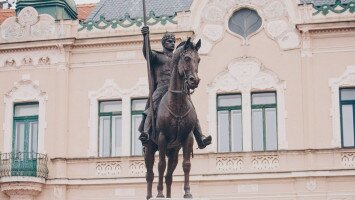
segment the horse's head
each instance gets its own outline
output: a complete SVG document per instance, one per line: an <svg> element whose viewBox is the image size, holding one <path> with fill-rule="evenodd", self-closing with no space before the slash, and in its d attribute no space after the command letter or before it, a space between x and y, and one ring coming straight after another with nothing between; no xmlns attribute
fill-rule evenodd
<svg viewBox="0 0 355 200"><path fill-rule="evenodd" d="M177 50L174 54L174 62L177 66L179 75L184 78L187 84L188 88L193 89L197 88L200 81L200 79L198 76L198 67L200 60L200 58L198 54L198 51L201 46L201 40L200 40L195 44L192 42L190 37L186 42L182 42L177 48Z"/></svg>

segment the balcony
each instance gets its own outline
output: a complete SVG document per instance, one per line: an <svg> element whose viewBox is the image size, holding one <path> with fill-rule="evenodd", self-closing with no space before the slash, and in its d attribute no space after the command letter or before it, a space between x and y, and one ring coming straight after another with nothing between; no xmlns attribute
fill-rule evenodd
<svg viewBox="0 0 355 200"><path fill-rule="evenodd" d="M47 155L37 153L27 152L14 152L10 153L4 153L0 154L0 179L1 191L8 195L11 199L20 197L20 199L27 200L34 199L41 191L46 179L48 178L48 169L47 164L48 160Z"/></svg>

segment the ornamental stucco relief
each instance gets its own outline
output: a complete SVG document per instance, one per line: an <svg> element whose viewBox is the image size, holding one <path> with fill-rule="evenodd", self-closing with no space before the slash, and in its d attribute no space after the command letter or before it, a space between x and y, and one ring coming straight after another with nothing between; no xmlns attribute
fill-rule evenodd
<svg viewBox="0 0 355 200"><path fill-rule="evenodd" d="M244 158L240 156L235 156L237 157L217 157L216 160L216 167L217 171L222 172L238 172L243 170L244 168Z"/></svg>
<svg viewBox="0 0 355 200"><path fill-rule="evenodd" d="M39 15L37 11L32 7L25 7L21 11L16 18L16 16L8 18L1 24L1 38L0 42L31 40L54 38L57 38L63 35L64 33L61 27L57 25L53 17L47 14L41 14Z"/></svg>
<svg viewBox="0 0 355 200"><path fill-rule="evenodd" d="M252 159L252 168L256 170L274 170L279 168L279 156L253 156Z"/></svg>
<svg viewBox="0 0 355 200"><path fill-rule="evenodd" d="M121 168L122 170L121 163L119 162L111 162L107 161L109 162L97 162L96 165L96 175L99 176L117 176L121 174Z"/></svg>
<svg viewBox="0 0 355 200"><path fill-rule="evenodd" d="M341 134L340 115L339 94L339 89L342 87L351 87L355 86L355 65L350 65L352 66L348 66L344 72L340 77L334 78L329 79L329 85L331 92L331 97L332 103L330 111L330 115L332 119L333 131L332 130L333 136L333 138L331 143L332 147L336 148L340 148L341 146Z"/></svg>
<svg viewBox="0 0 355 200"><path fill-rule="evenodd" d="M12 123L13 109L14 103L23 102L27 102L34 101L39 103L39 115L38 122L39 120L38 137L38 153L45 153L44 146L45 130L47 126L45 115L46 113L46 108L45 106L48 96L45 92L40 89L38 81L34 81L30 80L30 76L28 74L22 76L22 80L15 83L13 88L9 92L5 94L5 100L4 98L5 106L5 116L3 129L4 131L4 143L2 152L6 153L11 152L12 138L12 127L13 129Z"/></svg>
<svg viewBox="0 0 355 200"><path fill-rule="evenodd" d="M208 117L209 129L210 134L216 134L211 136L217 138L217 125L216 98L217 94L229 93L234 92L242 94L243 116L243 151L251 151L251 109L250 100L252 90L272 90L277 92L278 132L278 149L287 149L288 144L286 138L286 131L285 126L287 113L285 107L284 91L286 87L285 82L280 79L274 72L265 68L257 59L251 58L239 58L231 61L226 70L218 74L211 84L208 85L209 105L209 113ZM212 144L214 149L217 149L216 144Z"/></svg>
<svg viewBox="0 0 355 200"><path fill-rule="evenodd" d="M49 48L37 50L33 50L27 49L24 51L22 50L10 52L1 52L0 63L0 69L7 70L16 67L31 67L35 66L40 67L51 67L51 66L60 68L68 66L65 58L66 54L56 47L53 48Z"/></svg>
<svg viewBox="0 0 355 200"><path fill-rule="evenodd" d="M343 153L341 156L341 161L343 166L346 167L355 167L355 152L351 152L353 153Z"/></svg>
<svg viewBox="0 0 355 200"><path fill-rule="evenodd" d="M201 12L203 17L198 21L196 33L198 38L202 38L202 41L207 40L207 46L202 45L203 49L200 53L207 54L211 51L214 45L222 39L226 30L234 35L228 28L228 21L231 15L237 10L245 7L255 9L262 18L263 22L262 26L255 34L265 27L265 31L269 37L277 42L282 50L286 50L299 48L300 44L300 35L295 31L295 26L289 19L289 14L283 1L277 0L230 0L226 1L214 0L210 0L205 5ZM243 40L242 44L245 45L248 38L240 38ZM224 23L224 26L219 25Z"/></svg>
<svg viewBox="0 0 355 200"><path fill-rule="evenodd" d="M137 176L141 176L145 175L146 171L145 165L144 161L130 161L129 167L130 173L130 175Z"/></svg>

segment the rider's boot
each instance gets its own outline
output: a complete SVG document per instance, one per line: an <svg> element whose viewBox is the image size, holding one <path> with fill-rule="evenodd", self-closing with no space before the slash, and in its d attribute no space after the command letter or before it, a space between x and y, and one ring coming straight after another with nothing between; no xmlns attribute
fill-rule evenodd
<svg viewBox="0 0 355 200"><path fill-rule="evenodd" d="M194 130L193 133L195 137L199 149L204 149L206 146L211 144L212 138L210 135L206 137L206 136L202 134L202 132L198 119Z"/></svg>
<svg viewBox="0 0 355 200"><path fill-rule="evenodd" d="M151 125L151 115L147 115L145 119L144 124L143 130L140 130L141 134L140 133L139 139L142 143L143 146L146 146L149 140L149 133Z"/></svg>

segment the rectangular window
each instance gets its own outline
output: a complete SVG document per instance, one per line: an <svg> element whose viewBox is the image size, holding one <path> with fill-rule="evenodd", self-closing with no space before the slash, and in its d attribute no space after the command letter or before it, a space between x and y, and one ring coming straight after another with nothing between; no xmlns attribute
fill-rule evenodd
<svg viewBox="0 0 355 200"><path fill-rule="evenodd" d="M37 158L38 144L38 126L39 104L36 102L32 103L19 103L14 105L13 127L12 154L11 172L13 176L36 176L37 163L36 158Z"/></svg>
<svg viewBox="0 0 355 200"><path fill-rule="evenodd" d="M342 147L355 147L355 135L354 128L355 120L354 122L355 104L355 89L353 88L342 88L344 89L340 89L340 104L341 110L340 108L341 116L341 122L342 142Z"/></svg>
<svg viewBox="0 0 355 200"><path fill-rule="evenodd" d="M242 119L242 113L241 98L242 98L240 94L230 94L226 95L217 95L217 105L218 127L218 152L234 152L243 151Z"/></svg>
<svg viewBox="0 0 355 200"><path fill-rule="evenodd" d="M278 147L277 142L277 113L276 92L266 92L264 93L256 93L252 94L252 141L253 151L264 151L277 150Z"/></svg>
<svg viewBox="0 0 355 200"><path fill-rule="evenodd" d="M37 153L38 143L38 118L39 108L38 103L18 103L20 104L15 104L14 109L14 120L13 143L13 152L28 152Z"/></svg>
<svg viewBox="0 0 355 200"><path fill-rule="evenodd" d="M132 104L131 117L132 117L131 122L132 122L131 127L132 128L131 133L132 138L131 139L131 155L134 155L139 156L143 154L142 151L142 145L139 139L138 140L140 133L138 130L140 124L143 116L142 115L143 111L144 112L147 100L148 99L134 99L136 100L132 100Z"/></svg>
<svg viewBox="0 0 355 200"><path fill-rule="evenodd" d="M103 101L99 102L99 157L107 157L120 156L122 153L122 102L118 100L114 100L110 101Z"/></svg>

